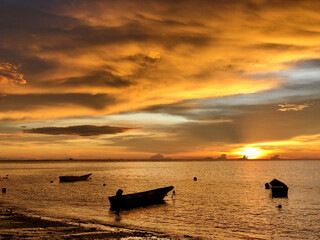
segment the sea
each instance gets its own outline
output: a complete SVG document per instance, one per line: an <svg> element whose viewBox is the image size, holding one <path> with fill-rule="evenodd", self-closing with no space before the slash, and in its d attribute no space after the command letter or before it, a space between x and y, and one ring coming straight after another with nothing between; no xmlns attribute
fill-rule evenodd
<svg viewBox="0 0 320 240"><path fill-rule="evenodd" d="M99 161L48 161L0 162L0 186L7 189L7 193L0 193L0 202L4 203L6 207L13 207L26 214L70 222L86 223L101 226L111 226L160 232L176 238L203 239L320 239L320 160L315 160L231 161ZM108 196L114 196L118 189L122 189L124 194L139 192L174 185L175 196L170 192L165 198L163 204L154 205L122 211L118 214L110 210ZM265 189L265 183L269 182L275 178L283 182L289 187L288 198L272 198L269 190ZM92 173L91 179L86 181L67 183L59 183L59 176L66 175L82 175Z"/></svg>

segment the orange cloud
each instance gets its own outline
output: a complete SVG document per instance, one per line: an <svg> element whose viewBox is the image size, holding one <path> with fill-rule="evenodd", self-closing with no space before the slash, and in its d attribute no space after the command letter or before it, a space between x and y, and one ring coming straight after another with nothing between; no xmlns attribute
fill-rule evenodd
<svg viewBox="0 0 320 240"><path fill-rule="evenodd" d="M23 136L15 134L10 134L0 133L0 138L20 138Z"/></svg>
<svg viewBox="0 0 320 240"><path fill-rule="evenodd" d="M293 104L280 104L277 106L281 107L277 110L279 111L301 111L306 108L314 104L315 103L306 103L304 104L299 104L301 105Z"/></svg>
<svg viewBox="0 0 320 240"><path fill-rule="evenodd" d="M26 84L26 80L24 78L23 74L18 72L18 67L11 64L7 62L0 62L0 84Z"/></svg>
<svg viewBox="0 0 320 240"><path fill-rule="evenodd" d="M141 135L126 139L108 138L115 155L126 151L140 156L145 152L169 149L170 154L187 152L191 155L222 151L209 147L222 143L225 152L232 153L233 144L246 145L252 143L278 141L318 132L316 104L308 104L318 99L320 86L319 75L319 18L320 3L313 1L280 1L252 1L248 0L232 1L149 1L142 3L138 1L74 1L36 4L37 0L27 8L19 3L14 4L2 3L0 13L3 20L0 29L0 83L6 90L0 93L0 115L1 127L6 130L18 123L24 125L32 124L32 131L82 134L64 123L67 118L77 121L81 118L81 124L89 125L100 117L101 125L113 125L103 116L116 113L124 115L131 112L157 112L185 118L186 122L179 125L171 122L165 127L157 121L141 121L149 130L141 129ZM61 123L62 129L50 128L39 130L44 126L51 126L50 120ZM91 153L97 148L105 142L92 142ZM26 134L30 142L38 136ZM128 126L133 126L135 122L128 119ZM10 139L2 137L7 145ZM150 137L150 125L154 128ZM63 140L66 135L59 135ZM70 145L69 152L74 150Z"/></svg>

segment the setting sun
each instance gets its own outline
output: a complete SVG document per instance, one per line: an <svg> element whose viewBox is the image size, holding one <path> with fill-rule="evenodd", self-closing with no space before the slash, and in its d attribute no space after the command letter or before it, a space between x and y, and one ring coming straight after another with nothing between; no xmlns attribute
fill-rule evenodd
<svg viewBox="0 0 320 240"><path fill-rule="evenodd" d="M261 157L262 155L263 157L263 150L260 149L256 147L247 147L243 148L236 152L235 153L240 155L244 155L251 159L256 159Z"/></svg>

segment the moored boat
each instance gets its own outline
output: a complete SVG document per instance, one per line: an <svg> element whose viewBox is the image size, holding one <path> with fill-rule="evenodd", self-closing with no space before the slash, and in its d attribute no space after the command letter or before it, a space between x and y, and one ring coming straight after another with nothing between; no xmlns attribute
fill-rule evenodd
<svg viewBox="0 0 320 240"><path fill-rule="evenodd" d="M91 173L89 174L88 174L80 176L59 176L60 183L61 182L68 182L83 181L88 180L88 178L93 174Z"/></svg>
<svg viewBox="0 0 320 240"><path fill-rule="evenodd" d="M174 188L173 186L169 186L169 187L160 188L147 191L130 194L122 195L123 192L120 188L117 192L115 196L108 197L110 202L110 206L111 210L127 209L130 208L142 206L159 203L163 202L163 199L167 194L170 191Z"/></svg>
<svg viewBox="0 0 320 240"><path fill-rule="evenodd" d="M272 197L277 198L281 198L281 197L285 198L288 197L288 189L287 185L280 181L276 179L275 179L270 182L270 184L272 193Z"/></svg>

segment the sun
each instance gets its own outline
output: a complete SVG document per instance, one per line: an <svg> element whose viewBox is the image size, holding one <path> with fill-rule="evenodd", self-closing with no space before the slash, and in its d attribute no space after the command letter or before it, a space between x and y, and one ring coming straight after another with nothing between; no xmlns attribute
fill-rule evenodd
<svg viewBox="0 0 320 240"><path fill-rule="evenodd" d="M240 156L244 155L248 157L250 159L256 159L262 156L263 155L263 151L260 149L256 147L247 147L243 148L239 149L241 150L234 152L237 154L242 155Z"/></svg>

